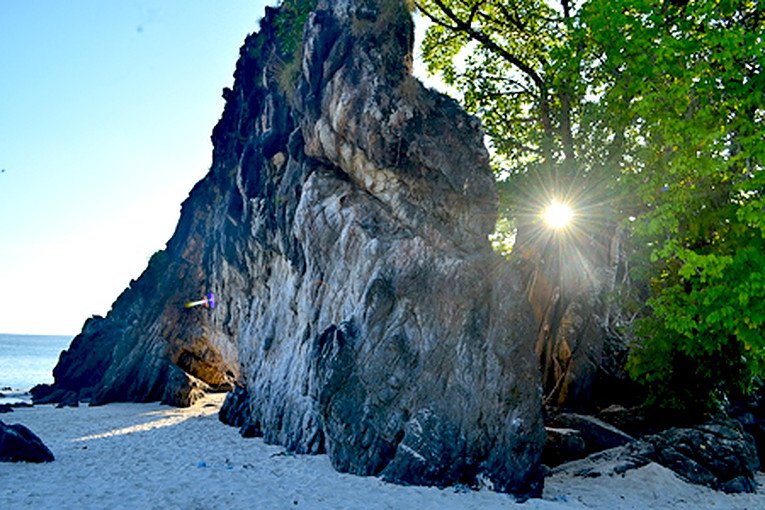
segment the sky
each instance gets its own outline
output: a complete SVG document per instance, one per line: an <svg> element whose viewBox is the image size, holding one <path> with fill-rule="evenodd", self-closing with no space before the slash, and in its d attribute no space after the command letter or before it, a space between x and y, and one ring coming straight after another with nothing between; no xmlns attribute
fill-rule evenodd
<svg viewBox="0 0 765 510"><path fill-rule="evenodd" d="M222 88L231 86L239 49L246 35L257 30L266 5L276 5L276 0L0 0L0 333L76 335L86 319L94 315L106 315L115 299L145 268L152 253L164 248L178 221L182 201L212 165L210 135L223 110ZM424 23L418 22L418 39L424 34ZM421 78L425 74L421 65L415 68ZM438 87L438 80L430 79L427 85Z"/></svg>
<svg viewBox="0 0 765 510"><path fill-rule="evenodd" d="M267 1L261 0L0 0L0 333L75 335L90 315L105 315L118 295L144 270L152 253L165 247L179 218L181 202L212 165L210 134L223 109L222 89L233 84L232 76L240 47L247 33L256 31Z"/></svg>

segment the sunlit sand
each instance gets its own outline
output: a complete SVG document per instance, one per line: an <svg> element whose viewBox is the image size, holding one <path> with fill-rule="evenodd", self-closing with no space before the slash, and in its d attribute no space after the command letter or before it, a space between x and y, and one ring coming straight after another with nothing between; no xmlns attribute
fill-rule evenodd
<svg viewBox="0 0 765 510"><path fill-rule="evenodd" d="M0 416L7 423L22 423L35 432L52 450L57 459L49 464L0 463L0 508L5 510L55 508L99 509L136 508L189 509L228 509L247 508L270 509L302 508L315 509L399 509L410 508L439 510L511 508L521 510L590 508L607 510L634 508L671 509L720 509L765 508L765 494L727 495L681 481L670 471L655 464L614 477L584 478L557 474L546 480L545 499L533 499L519 506L510 496L485 489L476 492L463 488L400 487L372 477L361 477L335 472L327 455L309 456L289 454L283 447L265 444L261 439L243 439L234 428L223 425L216 416L224 395L211 395L191 408L178 409L156 404L112 404L104 406L56 409L52 406L36 406ZM758 482L765 482L761 473Z"/></svg>

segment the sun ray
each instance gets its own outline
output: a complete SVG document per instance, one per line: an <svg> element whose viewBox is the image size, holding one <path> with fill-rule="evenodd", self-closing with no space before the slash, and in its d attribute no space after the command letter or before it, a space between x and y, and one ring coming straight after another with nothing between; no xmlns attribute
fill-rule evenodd
<svg viewBox="0 0 765 510"><path fill-rule="evenodd" d="M542 218L544 222L548 227L556 230L560 230L569 227L574 217L575 213L571 206L558 200L553 200L546 206L542 212Z"/></svg>

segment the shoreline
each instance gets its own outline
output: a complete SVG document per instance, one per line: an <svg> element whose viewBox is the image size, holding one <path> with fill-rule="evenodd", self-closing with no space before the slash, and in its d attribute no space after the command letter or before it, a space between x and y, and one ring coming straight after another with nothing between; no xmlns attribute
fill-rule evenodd
<svg viewBox="0 0 765 510"><path fill-rule="evenodd" d="M0 405L8 404L12 406L16 404L28 404L33 405L32 397L30 392L31 388L28 391L13 389L0 391Z"/></svg>
<svg viewBox="0 0 765 510"><path fill-rule="evenodd" d="M22 423L39 436L57 458L49 464L0 463L0 508L211 508L270 508L354 509L421 508L439 510L508 508L520 510L611 509L625 508L684 509L714 508L723 510L765 508L765 474L758 473L758 493L729 495L682 481L669 470L653 463L623 475L586 478L556 473L546 479L544 497L517 504L511 496L486 490L474 491L458 488L402 487L373 478L340 473L333 470L327 455L295 455L276 445L266 445L261 439L240 437L237 430L218 421L217 413L225 395L212 393L188 409L175 408L158 404L115 403L97 407L57 408L50 404L17 409L0 417L5 423Z"/></svg>

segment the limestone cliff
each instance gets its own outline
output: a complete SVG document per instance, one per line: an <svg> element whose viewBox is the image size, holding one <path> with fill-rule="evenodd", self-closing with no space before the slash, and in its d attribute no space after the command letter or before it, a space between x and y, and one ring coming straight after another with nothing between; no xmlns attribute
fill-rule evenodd
<svg viewBox="0 0 765 510"><path fill-rule="evenodd" d="M194 187L182 210L181 220L165 251L155 254L144 274L119 297L107 317L91 319L55 368L55 385L39 398L55 399L73 391L97 404L117 400L161 400L176 404L189 404L198 390L236 385L220 414L225 421L297 452L327 452L337 469L413 484L485 483L520 496L540 494L542 481L539 458L544 437L537 361L533 351L536 325L517 274L492 252L487 239L496 219L496 195L479 124L448 98L423 88L410 74L413 26L401 0L321 0L311 13L302 12L296 1L281 10L267 9L259 31L246 39L237 64L234 88L225 90L226 108L213 132L214 158L210 173ZM216 309L183 309L182 302L210 290L219 298ZM305 20L301 44L291 39L291 24Z"/></svg>

